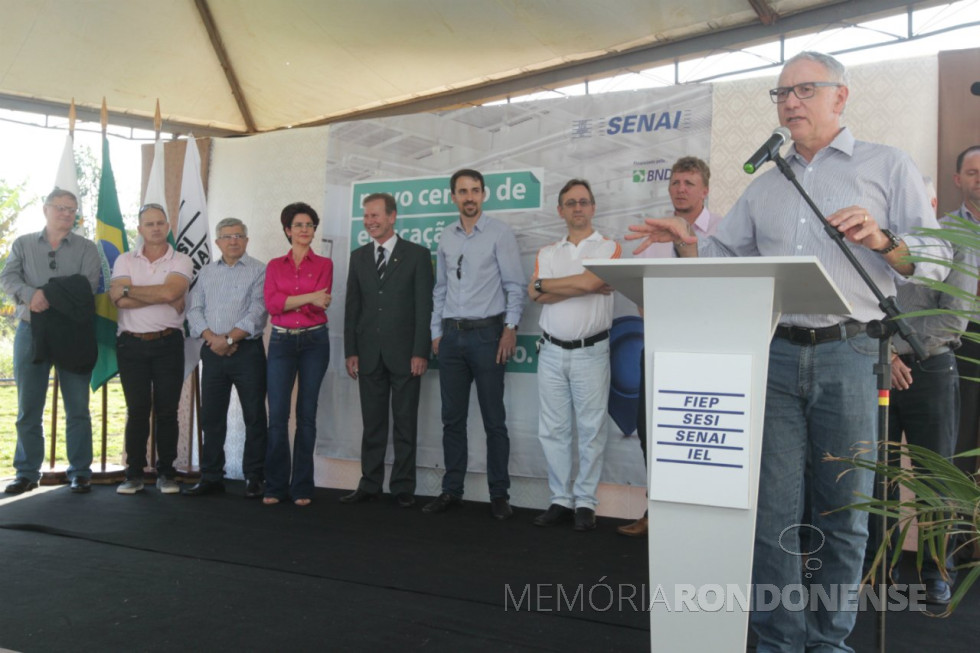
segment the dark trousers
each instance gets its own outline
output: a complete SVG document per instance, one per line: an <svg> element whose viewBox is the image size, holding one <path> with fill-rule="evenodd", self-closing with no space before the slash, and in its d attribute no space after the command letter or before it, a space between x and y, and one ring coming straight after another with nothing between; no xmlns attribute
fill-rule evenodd
<svg viewBox="0 0 980 653"><path fill-rule="evenodd" d="M388 440L389 422L389 400L391 414L393 418L393 437L394 463L389 484L389 491L393 494L407 493L414 494L416 487L416 450L418 409L420 396L421 378L410 373L398 374L391 371L381 361L373 371L366 374L361 370L358 377L362 417L364 427L361 451L362 477L359 484L359 490L374 494L382 492L384 477L384 463Z"/></svg>
<svg viewBox="0 0 980 653"><path fill-rule="evenodd" d="M267 443L266 382L266 358L262 340L256 339L239 341L237 350L232 356L218 356L206 345L201 347L202 370L201 381L201 420L204 436L201 458L202 475L205 480L220 481L224 475L228 409L233 386L240 400L245 430L245 438L242 466L244 476L251 480L262 480Z"/></svg>
<svg viewBox="0 0 980 653"><path fill-rule="evenodd" d="M961 378L960 385L961 410L956 451L961 452L980 447L980 381L970 379L980 379L980 361L980 348L980 344L963 337L961 347L956 350L958 371ZM977 471L977 457L957 458L954 463L965 473L971 474ZM980 324L968 322L967 331L975 334L980 333Z"/></svg>
<svg viewBox="0 0 980 653"><path fill-rule="evenodd" d="M948 458L953 455L956 441L960 409L959 383L954 352L948 352L930 357L921 363L915 362L911 356L905 356L901 359L911 368L912 382L907 390L892 390L889 408L889 441L900 442L904 433L906 441L910 444L926 448ZM866 563L871 562L882 540L880 517L872 514L869 518L869 536ZM935 561L926 553L923 563L922 579L940 579L941 575ZM899 528L892 535L891 552L902 545L898 538ZM899 487L892 484L889 499L899 500ZM955 579L952 556L946 565L951 577ZM892 464L900 464L896 458ZM876 485L881 479L876 477Z"/></svg>
<svg viewBox="0 0 980 653"><path fill-rule="evenodd" d="M509 481L508 465L510 448L503 397L505 366L495 362L503 325L498 324L479 328L463 330L451 327L445 329L439 345L439 366L442 409L444 458L446 470L443 480L443 492L459 497L463 495L468 456L467 423L470 388L475 380L480 408L487 439L487 473L490 498L508 497Z"/></svg>
<svg viewBox="0 0 980 653"><path fill-rule="evenodd" d="M127 420L125 430L125 444L127 463L126 477L130 479L141 479L147 464L146 452L150 429L151 409L155 416L155 431L157 458L156 468L158 475L172 478L175 474L174 464L177 454L178 430L177 411L184 378L183 334L178 330L156 340L143 340L124 333L117 337L117 357L119 373L127 405Z"/></svg>

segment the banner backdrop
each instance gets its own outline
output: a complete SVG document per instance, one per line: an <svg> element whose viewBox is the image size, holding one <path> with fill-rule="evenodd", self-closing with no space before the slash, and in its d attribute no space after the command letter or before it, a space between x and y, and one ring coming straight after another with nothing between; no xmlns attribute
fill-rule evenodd
<svg viewBox="0 0 980 653"><path fill-rule="evenodd" d="M484 211L509 223L516 233L525 272L529 279L538 249L563 237L566 226L557 213L557 193L568 178L587 178L596 197L595 227L599 232L624 244L624 257L634 248L622 239L629 226L644 217L668 215L672 210L668 192L670 167L679 156L693 155L708 160L711 130L711 86L699 85L472 108L436 114L422 114L333 124L328 135L327 187L319 253L334 257L335 273L331 325L333 359L324 386L325 405L345 408L320 411L319 454L338 458L359 459L361 422L357 384L343 373L342 320L349 252L369 241L362 229L361 198L373 192L391 192L398 200L397 234L436 251L443 228L459 218L451 199L448 177L464 166L482 171L487 181ZM535 342L540 334L538 305L528 302L520 325L517 354L508 366L504 393L511 444L510 472L516 476L546 477L546 466L537 437L538 425ZM434 365L423 379L417 460L420 467L443 467L438 372ZM609 419L610 434L602 478L607 482L644 484L644 475L635 434L625 434ZM469 470L485 471L485 437L474 390L469 411ZM617 294L616 316L636 315L635 305Z"/></svg>

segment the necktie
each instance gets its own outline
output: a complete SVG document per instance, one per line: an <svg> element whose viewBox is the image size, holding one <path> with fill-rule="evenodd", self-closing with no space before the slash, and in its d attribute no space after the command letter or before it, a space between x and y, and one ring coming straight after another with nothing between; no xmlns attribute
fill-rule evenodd
<svg viewBox="0 0 980 653"><path fill-rule="evenodd" d="M385 255L384 247L379 245L377 249L378 251L378 255L376 265L377 270L379 278L383 278L384 273L386 268Z"/></svg>

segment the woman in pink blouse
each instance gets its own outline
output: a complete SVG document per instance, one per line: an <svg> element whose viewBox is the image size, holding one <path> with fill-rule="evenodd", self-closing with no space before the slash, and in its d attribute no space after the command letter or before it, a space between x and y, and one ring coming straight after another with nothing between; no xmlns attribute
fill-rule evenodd
<svg viewBox="0 0 980 653"><path fill-rule="evenodd" d="M298 506L310 505L314 487L313 451L316 439L316 417L319 392L329 361L330 354L326 310L331 301L333 261L317 255L310 248L319 220L316 211L307 204L299 202L286 206L281 213L281 224L292 249L284 256L272 259L267 266L264 289L265 302L272 322L267 371L269 412L268 448L265 464L266 487L263 502L267 505L276 504L289 498ZM291 459L288 432L292 389L298 374L299 378L296 405L296 428Z"/></svg>

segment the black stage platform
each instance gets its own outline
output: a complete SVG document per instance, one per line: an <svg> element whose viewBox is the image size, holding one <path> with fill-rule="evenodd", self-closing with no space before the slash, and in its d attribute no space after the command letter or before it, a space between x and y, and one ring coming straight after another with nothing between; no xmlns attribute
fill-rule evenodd
<svg viewBox="0 0 980 653"><path fill-rule="evenodd" d="M347 506L336 501L345 491L318 489L311 507L269 506L242 499L243 484L231 481L227 494L214 497L162 496L151 486L136 496L117 496L114 486L94 486L91 495L72 495L66 487L0 502L0 647L25 652L62 650L115 651L171 651L179 648L214 651L411 651L640 651L649 649L649 615L641 610L647 582L646 541L617 536L614 528L623 521L600 518L598 531L575 534L569 525L544 530L530 524L537 511L519 509L507 523L492 520L487 504L471 504L443 515L422 515L420 508L400 509L388 500ZM934 619L919 613L889 613L889 651L976 651L980 636L980 594L976 590L950 619ZM859 652L874 650L874 612L862 613L850 644ZM717 542L704 542L705 556L725 541L721 534Z"/></svg>

